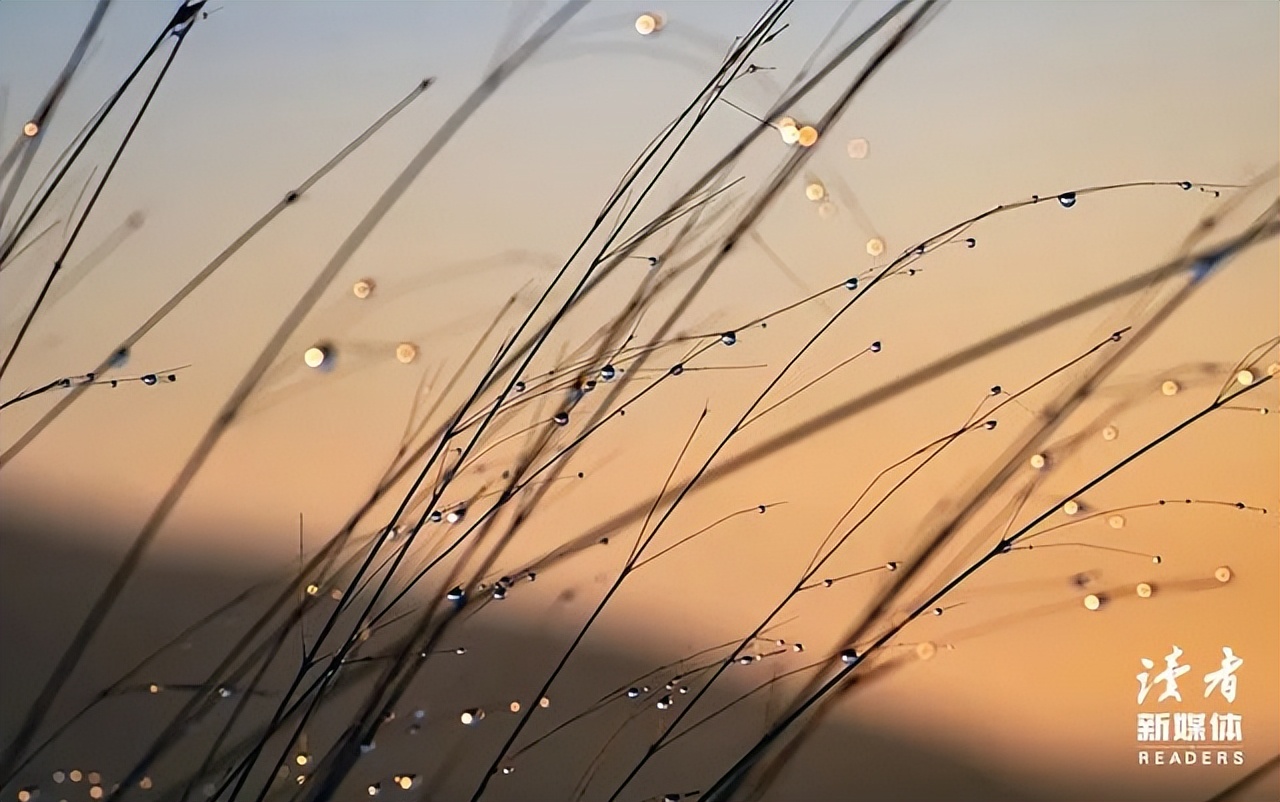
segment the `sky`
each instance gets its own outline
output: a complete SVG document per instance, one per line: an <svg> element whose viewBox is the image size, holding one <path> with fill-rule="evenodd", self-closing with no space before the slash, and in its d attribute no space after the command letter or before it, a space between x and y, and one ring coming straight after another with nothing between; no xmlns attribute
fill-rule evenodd
<svg viewBox="0 0 1280 802"><path fill-rule="evenodd" d="M806 647L725 672L705 709L841 648L840 637L894 580L884 564L912 565L923 541L1112 346L1017 394L1129 325L1138 344L1048 437L1043 471L1024 462L889 607L894 622L1015 528L1048 511L1041 528L1071 524L987 564L887 645L886 658L935 651L840 699L778 781L777 794L823 795L862 781L878 799L965 789L977 799L1206 799L1280 752L1277 391L1270 382L1194 423L1078 496L1075 490L1239 385L1240 360L1261 380L1277 357L1280 287L1275 239L1252 246L1201 283L1156 327L1147 318L1187 281L1178 275L847 414L822 416L968 346L1177 257L1205 218L1215 222L1197 246L1239 233L1275 199L1280 118L1280 13L1274 3L949 3L874 74L704 286L693 277L794 148L768 128L746 149L690 239L659 229L559 323L521 378L530 386L580 369L597 381L560 431L550 420L564 394L536 396L500 416L440 502L479 511L541 432L564 448L604 402L603 356L626 345L607 328L645 282L668 281L634 324L633 347L648 343L681 305L665 340L610 409L646 386L655 388L582 442L485 577L514 572L569 542L611 539L549 566L499 604L469 610L447 639L468 652L429 661L376 753L351 773L354 789L413 770L419 798L466 798L515 722L505 705L530 699L617 576L637 535L660 520L649 555L681 543L627 577L519 743L548 730L631 676L749 633L792 587L823 540L878 473L970 420L997 420L961 437L876 504L917 462L893 469L843 523L867 519L814 579L869 573L799 594L780 617L776 637ZM368 497L415 413L443 425L548 286L550 300L531 319L544 323L590 266L604 233L571 258L630 164L703 88L722 57L768 6L758 3L588 4L456 130L442 127L489 71L557 7L553 3L265 2L212 5L185 40L0 385L2 398L91 369L225 247L425 78L432 86L244 247L132 349L121 379L157 372L162 381L93 387L0 470L0 641L6 654L0 728L7 742L85 613L271 334L377 198L432 136L452 135L297 325L163 526L50 720L59 721L147 652L252 583L289 577ZM675 201L728 149L752 131L815 52L820 64L889 5L801 2L715 105L621 230L629 236ZM11 143L58 73L92 11L92 3L0 3L0 143ZM115 3L42 138L30 175L40 177L166 26L172 3ZM3 791L31 785L72 798L51 773L94 766L119 779L176 702L122 693L51 746ZM654 762L621 799L706 787L786 711L805 679L771 685ZM54 228L0 271L0 307L6 352L57 254L80 189L99 180L146 90L131 88L33 229ZM565 798L630 709L625 702L567 728L488 786L492 798ZM1243 766L1140 766L1135 719L1146 711L1243 715ZM193 683L252 617L242 611L163 659L146 682ZM673 713L648 709L609 748L586 798L604 798ZM869 275L958 222L1006 205L877 285L844 314L846 277ZM1144 658L1160 669L1175 646L1184 654L1183 700L1136 701ZM783 114L814 123L868 61L863 51ZM55 390L0 412L0 448L7 449L59 399ZM1236 699L1201 695L1226 646L1242 658ZM421 606L449 586L440 572L477 566L487 549L463 563L449 558L411 596ZM339 698L311 734L318 755L353 702ZM409 562L424 565L454 529L427 525ZM683 487L707 465L683 500L641 528L657 493ZM389 522L406 480L360 524L364 535ZM156 768L156 788L185 775L195 751ZM319 343L334 351L332 371L307 369L302 352ZM471 706L491 710L481 727L459 727L456 713ZM1270 799L1280 779L1272 774L1241 799ZM660 11L663 29L640 37L633 22ZM294 671L270 676L261 713ZM413 739L404 720L419 703L428 714ZM410 365L395 359L400 342L417 348ZM106 735L135 720L137 739Z"/></svg>

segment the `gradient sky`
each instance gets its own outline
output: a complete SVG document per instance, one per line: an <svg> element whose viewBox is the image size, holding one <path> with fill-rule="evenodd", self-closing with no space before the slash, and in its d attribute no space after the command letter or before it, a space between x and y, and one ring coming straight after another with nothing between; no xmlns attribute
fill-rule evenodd
<svg viewBox="0 0 1280 802"><path fill-rule="evenodd" d="M799 389L876 339L884 344L743 430L722 459L952 351L1173 257L1198 221L1231 199L1162 185L1084 196L1069 211L1050 199L1061 191L1137 180L1246 184L1275 165L1280 134L1280 12L1274 3L973 3L952 3L874 77L789 187L679 320L678 333L728 330L874 266L966 216L1037 194L1048 200L974 226L977 247L949 246L921 261L919 274L886 281L798 362L768 403ZM230 3L194 27L59 279L74 286L39 316L2 386L2 396L89 369L236 235L426 76L438 83L233 260L135 348L123 376L187 364L175 384L94 389L0 474L5 536L3 650L31 646L5 669L5 737L97 590L273 328L376 196L549 3ZM662 33L642 39L631 25L644 6L621 2L590 5L456 134L309 314L169 521L148 558L148 576L199 574L227 592L296 566L299 512L314 549L360 504L393 454L423 374L429 404L507 298L519 299L487 352L537 298L637 153L696 93L732 42L765 8L759 3L670 3ZM1131 511L1118 531L1099 518L1060 538L1161 555L1163 562L1080 547L1014 553L981 571L948 602L963 604L910 626L899 640L955 645L840 704L838 721L947 755L1027 798L1205 798L1280 751L1276 388L1272 384L1189 429L1081 499L1088 512L1167 499L1241 501L1268 514L1206 504ZM670 543L737 509L785 501L762 517L745 516L633 575L591 636L594 650L656 665L747 632L790 586L821 539L876 472L963 422L993 384L1020 389L1134 320L1155 289L1036 336L791 445L690 495L657 543ZM656 494L705 404L710 411L676 476L690 476L752 400L846 297L836 295L741 333L733 351L713 350L692 369L586 445L566 466L585 475L554 490L498 564L517 566ZM1082 438L1030 493L1020 523L1212 400L1242 355L1280 330L1275 241L1242 254L1179 310L1052 439L1057 448ZM539 668L500 666L449 676L446 699L480 703L531 692L625 558L620 550L584 553L476 628L476 639L532 641ZM1001 411L999 429L958 445L892 500L831 567L836 576L907 556L924 531L1000 456L1074 372ZM1135 765L1136 674L1143 656L1160 663L1175 643L1194 667L1182 710L1244 713L1246 767L1162 769ZM92 4L0 3L0 83L7 88L0 140L9 143L62 65ZM50 126L33 172L40 175L172 15L171 3L116 4ZM844 3L797 3L785 31L755 61L765 67L726 95L744 109L763 114L843 12ZM821 655L886 580L880 574L799 599L783 635ZM639 213L655 215L755 123L721 103ZM613 317L648 267L639 259L559 328L527 376L545 374ZM59 247L50 238L0 273L5 348ZM157 578L128 608L154 616L131 643L143 650L208 610ZM1011 489L990 504L928 577L946 579L1008 523ZM103 167L141 95L128 95L46 219L64 219L81 184ZM754 144L732 174L745 178L726 204L746 202L787 152L773 133ZM1226 645L1246 660L1235 705L1201 698L1199 676L1216 666ZM56 567L28 572L41 553L93 554L68 597L30 605L67 581ZM520 454L519 438L485 456L486 475L464 476L446 502L487 487ZM3 413L0 446L7 446L53 402L52 394ZM146 222L89 272L73 267L137 211ZM1274 175L1221 224L1237 232L1276 195ZM1088 614L1068 578L1089 571L1115 603ZM327 375L306 370L301 351L322 339L337 344L338 367ZM811 120L855 73L848 66L790 115ZM70 696L86 698L117 656L101 644ZM684 277L658 299L637 332L643 340L692 284ZM40 769L96 760L101 738L87 734ZM825 220L803 193L806 179L823 181L839 208ZM841 43L888 5L859 4L833 41ZM440 742L477 755L487 749L445 725ZM556 696L557 714L593 692L573 685ZM510 418L501 435L549 416L550 407ZM355 300L350 285L366 275L379 285L369 300ZM850 160L844 145L855 136L870 142L867 159ZM33 520L59 543L34 546L26 535ZM411 367L393 359L399 341L420 347ZM672 238L664 231L638 253L658 253ZM1111 422L1121 434L1106 442L1091 425ZM681 357L677 346L654 360L661 371ZM863 246L874 236L888 247L878 261ZM1210 580L1219 565L1236 571L1227 586ZM1156 584L1151 600L1132 596L1138 581ZM1172 377L1184 390L1167 398L1157 388Z"/></svg>

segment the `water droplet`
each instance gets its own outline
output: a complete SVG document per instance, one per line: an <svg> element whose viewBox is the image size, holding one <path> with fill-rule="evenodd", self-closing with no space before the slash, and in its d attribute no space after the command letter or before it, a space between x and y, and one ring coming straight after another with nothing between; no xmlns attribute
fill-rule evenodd
<svg viewBox="0 0 1280 802"><path fill-rule="evenodd" d="M736 344L736 333L731 331L721 334L720 339L721 343L726 346L732 346Z"/></svg>
<svg viewBox="0 0 1280 802"><path fill-rule="evenodd" d="M657 268L661 263L661 259L657 256L648 256L647 259L647 263L650 269Z"/></svg>
<svg viewBox="0 0 1280 802"><path fill-rule="evenodd" d="M880 256L885 251L885 243L880 237L873 237L866 242L866 252L870 255L874 257Z"/></svg>
<svg viewBox="0 0 1280 802"><path fill-rule="evenodd" d="M1126 523L1126 519L1121 515L1113 515L1108 518L1108 525L1114 529L1123 529Z"/></svg>
<svg viewBox="0 0 1280 802"><path fill-rule="evenodd" d="M443 514L439 510L435 510L430 513L429 520L434 523L440 523L443 519Z"/></svg>
<svg viewBox="0 0 1280 802"><path fill-rule="evenodd" d="M640 695L640 691L637 687L632 687L627 690L626 694L628 698L638 698Z"/></svg>
<svg viewBox="0 0 1280 802"><path fill-rule="evenodd" d="M670 368L670 374L674 376L680 376L684 371L684 367L681 363L677 363Z"/></svg>
<svg viewBox="0 0 1280 802"><path fill-rule="evenodd" d="M52 773L52 778L55 783L62 784L66 779L66 775L64 771L59 770Z"/></svg>
<svg viewBox="0 0 1280 802"><path fill-rule="evenodd" d="M1076 201L1076 193L1072 192L1067 192L1058 196L1058 200L1062 207L1069 208L1075 205Z"/></svg>
<svg viewBox="0 0 1280 802"><path fill-rule="evenodd" d="M891 572L896 571L900 564L896 561L890 561L885 564L885 569Z"/></svg>
<svg viewBox="0 0 1280 802"><path fill-rule="evenodd" d="M1048 457L1044 454L1038 453L1031 456L1029 460L1029 463L1032 468L1036 470L1042 470L1048 466Z"/></svg>
<svg viewBox="0 0 1280 802"><path fill-rule="evenodd" d="M558 425L563 426L567 425L569 421L569 416L567 412L562 411L555 414L553 418L553 422Z"/></svg>
<svg viewBox="0 0 1280 802"><path fill-rule="evenodd" d="M995 385L990 388L990 394L993 396L1000 395L1003 391L1001 385Z"/></svg>
<svg viewBox="0 0 1280 802"><path fill-rule="evenodd" d="M1243 386L1248 386L1254 383L1255 379L1253 372L1247 369L1242 369L1236 375L1236 379L1237 383Z"/></svg>
<svg viewBox="0 0 1280 802"><path fill-rule="evenodd" d="M1183 181L1178 184L1184 190L1190 190L1193 186L1191 182L1187 181Z"/></svg>
<svg viewBox="0 0 1280 802"><path fill-rule="evenodd" d="M985 421L984 425L987 430L992 430L997 429L998 421L993 419Z"/></svg>
<svg viewBox="0 0 1280 802"><path fill-rule="evenodd" d="M465 596L464 590L459 586L455 586L446 593L446 599L452 602L457 602L463 600Z"/></svg>
<svg viewBox="0 0 1280 802"><path fill-rule="evenodd" d="M1214 570L1214 578L1221 583L1227 583L1233 578L1233 572L1228 566L1220 566Z"/></svg>
<svg viewBox="0 0 1280 802"><path fill-rule="evenodd" d="M515 770L513 766L508 765L502 767L501 771L503 775L511 775Z"/></svg>
<svg viewBox="0 0 1280 802"><path fill-rule="evenodd" d="M784 118L783 122L779 124L778 129L780 135L784 143L788 145L796 144L799 139L799 130L794 121L789 118Z"/></svg>
<svg viewBox="0 0 1280 802"><path fill-rule="evenodd" d="M1074 500L1069 500L1063 504L1062 509L1065 514L1069 516L1074 516L1080 511L1080 505Z"/></svg>
<svg viewBox="0 0 1280 802"><path fill-rule="evenodd" d="M819 138L819 134L816 128L807 125L799 128L797 133L796 143L803 147L808 148L816 144Z"/></svg>
<svg viewBox="0 0 1280 802"><path fill-rule="evenodd" d="M460 716L461 723L465 725L473 725L484 719L484 710L478 708L474 708L463 711Z"/></svg>
<svg viewBox="0 0 1280 802"><path fill-rule="evenodd" d="M150 776L144 776L139 782L139 787L144 790L150 790L153 786L153 782Z"/></svg>
<svg viewBox="0 0 1280 802"><path fill-rule="evenodd" d="M797 653L800 653L804 651L804 647L802 643L796 643L792 645L792 650Z"/></svg>
<svg viewBox="0 0 1280 802"><path fill-rule="evenodd" d="M1100 610L1106 600L1106 596L1101 594L1087 594L1083 601L1084 606L1087 610L1094 611Z"/></svg>
<svg viewBox="0 0 1280 802"><path fill-rule="evenodd" d="M381 787L379 783L376 782L371 784L367 788L367 792L369 796L376 796L380 793Z"/></svg>
<svg viewBox="0 0 1280 802"><path fill-rule="evenodd" d="M1165 380L1161 386L1161 391L1164 396L1174 396L1181 390L1180 386L1176 381L1170 380Z"/></svg>
<svg viewBox="0 0 1280 802"><path fill-rule="evenodd" d="M38 797L40 791L36 785L20 789L17 793L17 798L19 802L30 802Z"/></svg>
<svg viewBox="0 0 1280 802"><path fill-rule="evenodd" d="M548 697L542 697L539 701L539 707L545 709L550 707L550 701Z"/></svg>
<svg viewBox="0 0 1280 802"><path fill-rule="evenodd" d="M751 655L744 655L737 658L736 662L740 665L750 665L755 661Z"/></svg>
<svg viewBox="0 0 1280 802"><path fill-rule="evenodd" d="M71 782L78 783L83 779L83 774L79 769L74 769L69 772L68 776Z"/></svg>
<svg viewBox="0 0 1280 802"><path fill-rule="evenodd" d="M976 247L976 239L971 237L970 238L966 238L965 243L967 247L971 249Z"/></svg>
<svg viewBox="0 0 1280 802"><path fill-rule="evenodd" d="M615 367L611 365L606 365L600 369L600 373L601 379L606 382L612 381L617 376L617 371Z"/></svg>
<svg viewBox="0 0 1280 802"><path fill-rule="evenodd" d="M376 287L374 280L370 278L364 278L355 282L352 287L352 293L358 299L366 299L371 296Z"/></svg>
<svg viewBox="0 0 1280 802"><path fill-rule="evenodd" d="M673 698L669 695L665 695L656 702L656 707L661 710L665 710L669 708L673 705Z"/></svg>
<svg viewBox="0 0 1280 802"><path fill-rule="evenodd" d="M867 140L863 138L856 138L850 140L847 146L847 152L850 158L855 159L862 159L866 158L869 152L869 144Z"/></svg>
<svg viewBox="0 0 1280 802"><path fill-rule="evenodd" d="M1101 434L1104 441L1113 441L1117 439L1119 432L1118 427L1114 423L1103 428Z"/></svg>
<svg viewBox="0 0 1280 802"><path fill-rule="evenodd" d="M505 600L507 592L505 587L500 585L494 587L492 593L492 598L496 601Z"/></svg>
<svg viewBox="0 0 1280 802"><path fill-rule="evenodd" d="M91 799L96 799L94 800L102 799L104 795L104 789L99 785L94 785L89 788L88 793Z"/></svg>
<svg viewBox="0 0 1280 802"><path fill-rule="evenodd" d="M817 202L823 200L826 196L827 192L823 184L817 181L812 181L805 186L805 195L807 199L813 202Z"/></svg>
<svg viewBox="0 0 1280 802"><path fill-rule="evenodd" d="M465 505L461 505L446 513L445 518L446 522L452 524L456 524L464 519L467 511Z"/></svg>
<svg viewBox="0 0 1280 802"><path fill-rule="evenodd" d="M940 607L934 607L932 613L936 616L941 616L945 610Z"/></svg>
<svg viewBox="0 0 1280 802"><path fill-rule="evenodd" d="M848 290L856 290L858 286L858 280L855 276L847 279L844 283L844 287Z"/></svg>
<svg viewBox="0 0 1280 802"><path fill-rule="evenodd" d="M513 700L509 705L510 712L515 713L519 713L522 708L520 702L517 700Z"/></svg>
<svg viewBox="0 0 1280 802"><path fill-rule="evenodd" d="M151 386L155 385L158 381L158 377L154 374L146 374L141 377L141 380L144 385Z"/></svg>
<svg viewBox="0 0 1280 802"><path fill-rule="evenodd" d="M1162 563L1162 557L1159 555L1153 555L1152 560L1153 564L1157 564L1157 565Z"/></svg>
<svg viewBox="0 0 1280 802"><path fill-rule="evenodd" d="M395 775L394 780L399 787L404 790L409 790L415 786L417 778L416 775L410 774L404 775Z"/></svg>
<svg viewBox="0 0 1280 802"><path fill-rule="evenodd" d="M855 650L850 648L851 649L845 649L840 652L840 658L846 665L856 663L858 656Z"/></svg>
<svg viewBox="0 0 1280 802"><path fill-rule="evenodd" d="M1137 596L1141 598L1149 598L1152 596L1154 589L1152 585L1145 582L1137 583L1135 590Z"/></svg>
<svg viewBox="0 0 1280 802"><path fill-rule="evenodd" d="M34 138L40 131L40 126L34 121L27 121L23 127L23 134L28 138Z"/></svg>

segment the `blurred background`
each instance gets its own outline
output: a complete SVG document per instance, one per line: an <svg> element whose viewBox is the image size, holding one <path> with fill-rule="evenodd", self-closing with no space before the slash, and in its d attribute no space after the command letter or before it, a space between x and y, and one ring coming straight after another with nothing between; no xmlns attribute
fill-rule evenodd
<svg viewBox="0 0 1280 802"><path fill-rule="evenodd" d="M1280 754L1280 633L1276 357L1280 286L1274 238L1241 250L1155 327L1148 316L1188 283L1182 272L864 404L850 404L982 341L1177 258L1206 218L1214 222L1195 247L1236 236L1275 201L1280 118L1280 12L1272 2L1126 4L943 4L873 74L831 126L815 125L906 16L902 15L783 114L821 129L803 164L704 282L711 255L799 146L767 127L734 162L691 232L667 225L645 238L551 329L508 402L436 505L471 517L424 522L395 587L461 535L543 435L537 466L585 433L591 416L626 407L577 444L504 548L453 552L419 582L359 654L375 654L492 553L478 587L339 794L468 799L547 677L622 570L634 543L661 519L652 543L595 621L484 794L493 799L607 799L701 685L657 708L669 676L724 657L792 591L828 535L867 517L746 653L771 656L728 668L686 722L761 689L657 753L618 798L646 799L707 788L779 719L867 613L941 523L1118 344L1071 362L1129 325L1145 337L1049 435L1035 468L1025 459L878 619L877 636L1010 533L1048 512L1033 541L985 565L883 647L891 668L829 706L763 798L1207 800ZM109 794L265 606L371 495L402 445L421 446L466 401L504 341L528 342L568 299L608 231L576 250L635 158L701 93L727 53L770 7L760 2L588 3L456 129L453 111L560 6L553 3L229 3L203 6L187 33L163 39L0 272L5 351L9 353L71 231L177 41L174 59L0 380L3 401L94 368L237 237L427 77L435 83L268 225L131 348L127 359L15 453L13 448L71 389L56 386L0 412L0 732L8 743L137 535L278 326L385 189L433 135L452 135L301 319L169 516L46 717L32 747L151 652L166 649L6 780L4 795L74 800ZM890 8L885 2L793 4L646 195L636 185L626 238L658 216L766 117L796 75L822 64ZM14 214L174 16L172 2L112 4L15 189ZM0 3L0 143L17 142L82 35L94 3ZM1241 714L1243 760L1225 765L1139 765L1138 713ZM268 719L351 574L318 579L315 606L247 705L243 726ZM199 723L122 798L178 798L228 715L231 701ZM331 699L288 753L322 754L353 717L367 687L355 681ZM1182 700L1136 702L1144 657L1160 669L1175 646L1183 652ZM356 551L390 523L423 458L356 525ZM1078 496L1076 490L1227 393L1243 393ZM921 459L895 467L842 519L879 473L961 427L984 420L893 489ZM1226 646L1242 659L1234 701L1203 691ZM847 278L870 278L928 243L845 312ZM1275 799L1280 787L1274 767L1232 799ZM187 636L179 633L259 582L266 588ZM315 766L293 761L272 794L294 794ZM517 750L613 693L613 701L522 753ZM600 368L617 363L630 385L615 399ZM597 385L573 403L559 380L579 375ZM641 315L623 316L635 293L658 282ZM495 580L537 571L495 602ZM634 681L652 687L637 701L616 693ZM673 493L691 480L710 465L669 515ZM956 232L955 224L1035 197ZM488 715L470 728L458 716L475 707ZM745 427L733 428L779 374Z"/></svg>

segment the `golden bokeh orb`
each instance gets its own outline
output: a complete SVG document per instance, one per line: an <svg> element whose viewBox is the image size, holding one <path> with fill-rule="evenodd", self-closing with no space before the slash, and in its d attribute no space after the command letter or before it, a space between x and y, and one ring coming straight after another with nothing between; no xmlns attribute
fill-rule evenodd
<svg viewBox="0 0 1280 802"><path fill-rule="evenodd" d="M406 342L402 342L397 345L395 351L395 356L398 362L402 364L410 364L416 360L419 352L417 346L412 343Z"/></svg>
<svg viewBox="0 0 1280 802"><path fill-rule="evenodd" d="M641 36L648 36L662 29L664 21L661 15L654 13L643 13L636 18L635 25L635 29Z"/></svg>
<svg viewBox="0 0 1280 802"><path fill-rule="evenodd" d="M323 348L313 346L305 351L303 357L304 363L309 367L314 369L319 367L323 364L327 354Z"/></svg>

